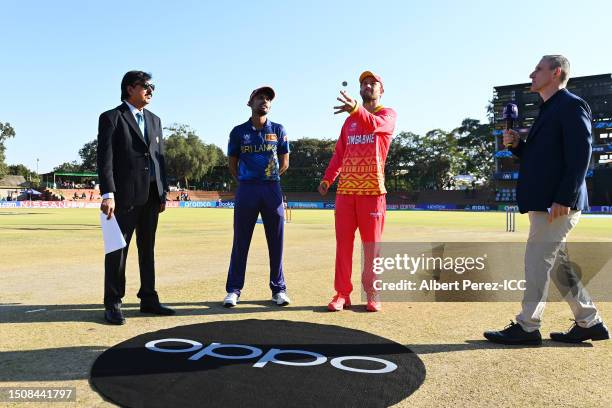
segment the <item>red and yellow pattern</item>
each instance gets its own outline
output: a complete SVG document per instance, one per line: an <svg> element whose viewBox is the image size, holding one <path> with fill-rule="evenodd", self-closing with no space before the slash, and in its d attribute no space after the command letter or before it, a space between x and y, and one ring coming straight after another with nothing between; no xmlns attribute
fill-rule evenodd
<svg viewBox="0 0 612 408"><path fill-rule="evenodd" d="M337 194L374 195L386 194L384 175L384 168L396 119L396 115L393 109L380 106L372 114L360 105L345 121L332 158L325 173L323 180L330 184L339 176Z"/></svg>

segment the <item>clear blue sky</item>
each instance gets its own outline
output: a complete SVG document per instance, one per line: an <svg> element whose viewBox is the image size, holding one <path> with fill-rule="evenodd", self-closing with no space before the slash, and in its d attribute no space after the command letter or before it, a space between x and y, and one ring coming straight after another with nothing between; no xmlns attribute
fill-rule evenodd
<svg viewBox="0 0 612 408"><path fill-rule="evenodd" d="M0 121L12 123L18 135L7 142L7 163L22 163L35 171L36 158L40 158L39 172L47 172L61 162L79 160L78 149L96 137L98 114L119 104L121 78L127 70L140 69L151 72L157 89L149 109L162 118L162 124L181 123L191 125L205 142L225 147L230 128L248 119L249 111L245 104L250 91L261 84L271 84L278 93L269 118L286 126L290 139L305 137L336 138L344 117L334 116L332 107L343 80L347 80L349 93L358 96L357 76L366 68L380 73L386 85L382 102L398 111L397 131L425 132L434 128L453 129L466 117L484 120L486 103L492 96L493 86L524 82L542 54L563 53L572 61L572 77L612 72L612 56L610 49L612 1L501 2L479 1L211 1L22 1L0 0Z"/></svg>

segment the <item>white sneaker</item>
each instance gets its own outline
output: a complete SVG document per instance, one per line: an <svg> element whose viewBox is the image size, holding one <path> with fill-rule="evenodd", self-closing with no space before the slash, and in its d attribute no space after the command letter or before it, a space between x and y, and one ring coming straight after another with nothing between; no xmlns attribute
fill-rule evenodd
<svg viewBox="0 0 612 408"><path fill-rule="evenodd" d="M236 306L239 301L239 297L240 296L235 293L232 292L227 294L225 298L224 297L223 306L224 306L228 308Z"/></svg>
<svg viewBox="0 0 612 408"><path fill-rule="evenodd" d="M272 301L276 303L277 305L281 306L285 306L289 304L291 302L289 298L285 292L278 292L272 296Z"/></svg>

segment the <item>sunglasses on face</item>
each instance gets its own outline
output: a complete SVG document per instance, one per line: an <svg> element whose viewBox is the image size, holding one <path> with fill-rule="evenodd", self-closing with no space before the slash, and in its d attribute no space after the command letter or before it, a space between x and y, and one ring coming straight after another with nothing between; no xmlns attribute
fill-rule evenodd
<svg viewBox="0 0 612 408"><path fill-rule="evenodd" d="M155 85L151 83L136 83L135 86L138 85L142 86L145 90L149 91L154 91L155 89Z"/></svg>

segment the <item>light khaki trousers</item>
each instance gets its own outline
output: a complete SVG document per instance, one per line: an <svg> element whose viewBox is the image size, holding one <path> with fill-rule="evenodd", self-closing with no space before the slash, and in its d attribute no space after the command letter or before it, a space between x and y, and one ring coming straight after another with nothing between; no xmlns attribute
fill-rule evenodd
<svg viewBox="0 0 612 408"><path fill-rule="evenodd" d="M569 233L577 224L581 215L581 211L571 211L568 216L559 217L549 224L547 220L548 212L529 211L530 230L525 253L525 272L526 288L522 303L522 310L516 317L517 321L525 331L531 332L539 329L547 298L551 277L568 303L579 326L588 328L602 321L588 293L574 272L567 253L566 240Z"/></svg>

